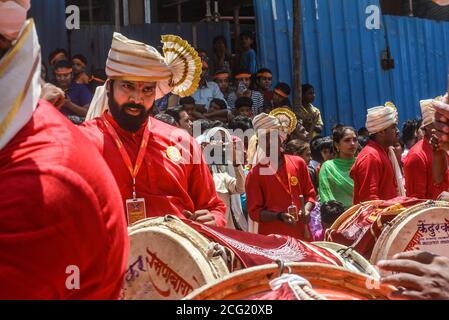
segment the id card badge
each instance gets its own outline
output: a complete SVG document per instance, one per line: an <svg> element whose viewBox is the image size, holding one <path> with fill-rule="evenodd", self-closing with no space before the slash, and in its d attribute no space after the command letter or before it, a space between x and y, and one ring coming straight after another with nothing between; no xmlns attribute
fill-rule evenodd
<svg viewBox="0 0 449 320"><path fill-rule="evenodd" d="M139 198L135 199L130 199L126 200L126 205L128 220L129 225L131 225L137 222L146 218L146 214L145 199L143 198Z"/></svg>
<svg viewBox="0 0 449 320"><path fill-rule="evenodd" d="M299 221L299 214L298 209L296 205L292 204L288 209L288 213L293 217L294 217L294 221L297 222Z"/></svg>

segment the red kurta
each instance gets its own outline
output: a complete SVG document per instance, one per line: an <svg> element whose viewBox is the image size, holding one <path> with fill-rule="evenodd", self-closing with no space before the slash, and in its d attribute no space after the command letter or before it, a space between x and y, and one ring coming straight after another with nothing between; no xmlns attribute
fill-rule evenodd
<svg viewBox="0 0 449 320"><path fill-rule="evenodd" d="M393 167L388 155L387 151L382 148L379 144L371 140L363 149L357 158L355 163L350 172L350 176L354 181L354 191L353 204L355 205L365 201L380 200L389 200L398 196L398 190Z"/></svg>
<svg viewBox="0 0 449 320"><path fill-rule="evenodd" d="M136 179L137 198L145 198L147 217L153 217L173 215L185 220L184 209L193 212L199 210L209 210L214 216L218 226L225 226L226 222L225 215L226 207L217 195L212 177L208 167L203 158L201 149L191 136L185 131L151 118L150 135L146 153L140 170ZM96 144L109 166L119 186L123 200L123 206L126 200L132 198L132 179L129 171L115 143L101 118L83 124L82 129L91 140ZM146 122L139 131L133 134L121 128L107 112L105 115L116 131L127 151L134 166L141 143ZM179 161L170 158L167 154L168 147L176 147L183 158Z"/></svg>
<svg viewBox="0 0 449 320"><path fill-rule="evenodd" d="M110 171L99 153L80 131L52 106L41 100L39 106L28 123L0 152L0 299L118 299L128 257L129 245L126 226L118 188ZM65 284L77 284L70 276L76 275L71 266L79 268L80 290L68 290Z"/></svg>
<svg viewBox="0 0 449 320"><path fill-rule="evenodd" d="M446 175L445 179L442 183L438 184L433 183L432 171L433 151L431 146L427 139L423 139L414 146L412 147L404 161L404 170L406 186L407 196L422 199L427 199L436 200L441 193L449 189L449 175Z"/></svg>
<svg viewBox="0 0 449 320"><path fill-rule="evenodd" d="M263 235L278 234L285 235L300 239L304 239L304 226L300 221L298 224L291 226L280 221L264 222L260 223L260 211L267 210L274 212L287 212L292 203L292 196L286 192L278 180L275 175L261 175L260 171L262 167L259 163L247 176L246 184L247 206L249 214L252 220L259 222L259 233ZM305 203L310 202L315 203L316 195L305 161L300 157L285 155L286 160L291 164L289 166L295 170L291 170L290 174L297 177L299 181L298 185L292 187L293 198L296 206L300 209L301 205L299 198L300 194L304 195ZM278 170L278 175L286 187L290 184L287 174L285 162Z"/></svg>

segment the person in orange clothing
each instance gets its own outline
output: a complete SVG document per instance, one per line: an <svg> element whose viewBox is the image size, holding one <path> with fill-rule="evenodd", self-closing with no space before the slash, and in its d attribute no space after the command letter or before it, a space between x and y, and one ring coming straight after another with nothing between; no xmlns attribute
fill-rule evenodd
<svg viewBox="0 0 449 320"><path fill-rule="evenodd" d="M399 141L398 116L397 111L393 104L386 103L387 105L373 108L368 110L367 121L366 126L370 134L370 140L368 144L361 152L358 156L355 163L350 172L350 176L354 181L354 190L353 201L354 205L367 201L376 200L389 200L399 196L405 196L405 192L402 183L402 177L399 165L396 157L392 148Z"/></svg>
<svg viewBox="0 0 449 320"><path fill-rule="evenodd" d="M40 73L41 52L33 20L25 21L30 1L0 1L0 39L11 41L9 47L3 45L0 54L0 249L0 300L93 299L97 300L117 299L120 293L128 257L129 243L119 190L107 165L93 144L51 104L39 99L41 95ZM8 17L10 23L4 25L3 17Z"/></svg>
<svg viewBox="0 0 449 320"><path fill-rule="evenodd" d="M310 240L309 229L304 227L309 221L311 212L315 206L316 194L308 172L307 166L302 158L283 154L281 146L287 136L283 134L283 128L276 117L265 114L261 114L253 120L254 127L257 131L259 140L258 163L250 172L246 180L247 200L247 207L251 220L258 223L258 230L252 230L264 235L275 234L285 235L304 240ZM260 155L265 153L265 157ZM271 139L280 139L278 141Z"/></svg>
<svg viewBox="0 0 449 320"><path fill-rule="evenodd" d="M86 72L87 64L88 62L86 57L80 54L77 54L72 57L73 75L73 82L79 84L88 85L90 81L90 77L88 76Z"/></svg>
<svg viewBox="0 0 449 320"><path fill-rule="evenodd" d="M171 92L181 96L187 96L197 89L202 67L201 60L197 54L185 41L175 36L163 36L165 58L157 50L142 43L130 40L115 32L106 67L108 80L104 86L98 88L87 117L93 120L83 124L82 130L98 147L114 175L120 189L129 225L144 218L171 215L211 225L224 226L226 222L225 216L226 208L216 193L214 183L208 167L203 158L201 149L194 139L184 130L175 128L149 116L155 100ZM182 61L193 62L187 64Z"/></svg>

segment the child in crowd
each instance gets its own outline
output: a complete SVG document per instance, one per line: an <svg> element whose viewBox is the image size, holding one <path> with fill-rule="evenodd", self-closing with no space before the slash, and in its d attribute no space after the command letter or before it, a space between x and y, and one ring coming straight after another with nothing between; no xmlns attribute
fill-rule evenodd
<svg viewBox="0 0 449 320"><path fill-rule="evenodd" d="M253 103L251 98L245 97L241 97L237 99L235 104L236 116L241 116L251 118L253 118L252 111L252 107Z"/></svg>
<svg viewBox="0 0 449 320"><path fill-rule="evenodd" d="M240 55L240 70L248 70L252 74L256 74L257 70L257 57L256 53L252 47L254 42L253 37L251 32L247 31L241 33L240 38L240 42L242 51Z"/></svg>

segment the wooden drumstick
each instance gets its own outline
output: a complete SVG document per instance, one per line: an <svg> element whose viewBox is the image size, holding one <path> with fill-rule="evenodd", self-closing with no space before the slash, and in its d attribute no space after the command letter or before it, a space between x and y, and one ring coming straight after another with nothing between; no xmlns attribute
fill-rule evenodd
<svg viewBox="0 0 449 320"><path fill-rule="evenodd" d="M304 224L304 238L308 240L311 237L310 234L307 221L306 222L305 211L305 203L304 196L302 195L300 195L301 211L301 218Z"/></svg>

